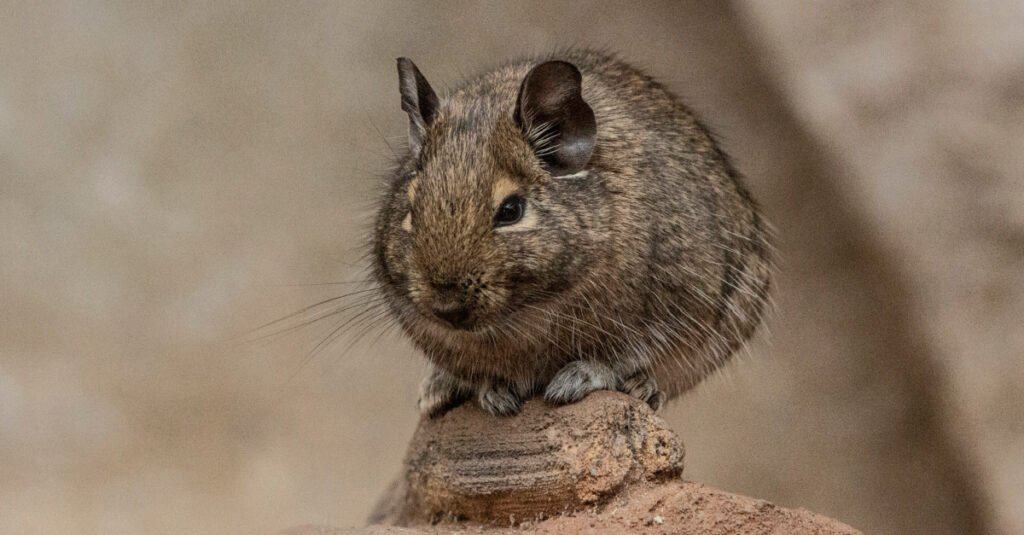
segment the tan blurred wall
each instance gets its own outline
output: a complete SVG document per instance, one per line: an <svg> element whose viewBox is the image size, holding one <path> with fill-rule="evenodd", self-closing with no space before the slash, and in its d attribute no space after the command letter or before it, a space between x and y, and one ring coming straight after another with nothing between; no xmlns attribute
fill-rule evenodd
<svg viewBox="0 0 1024 535"><path fill-rule="evenodd" d="M985 482L984 490L993 507L994 529L1004 533L1024 533L1024 346L1024 18L1024 4L1017 1L930 1L821 4L812 9L803 1L746 2L748 19L773 61L780 84L801 121L822 144L826 154L850 172L843 195L866 220L882 247L907 275L905 288L913 321L922 327L933 350L930 354L944 387L938 391L943 412L966 459Z"/></svg>
<svg viewBox="0 0 1024 535"><path fill-rule="evenodd" d="M230 339L256 325L341 291L335 286L293 286L364 278L356 259L379 174L404 138L405 120L398 108L393 59L408 54L438 88L508 57L574 44L607 46L651 72L690 102L719 133L779 230L782 262L770 337L664 414L688 445L688 478L832 515L868 531L954 533L985 530L992 476L973 469L974 450L958 438L969 429L944 412L945 356L956 354L921 317L935 302L902 295L906 286L930 288L916 264L887 260L894 248L850 184L871 171L841 157L801 101L799 64L781 43L805 18L796 10L770 18L754 7L739 18L723 3L307 3L290 6L268 3L110 5L97 3L7 4L0 21L0 346L0 532L264 532L305 522L358 526L398 465L415 422L414 393L423 365L396 332L346 348L346 340L303 362L330 325L317 326L259 344L239 346Z"/></svg>

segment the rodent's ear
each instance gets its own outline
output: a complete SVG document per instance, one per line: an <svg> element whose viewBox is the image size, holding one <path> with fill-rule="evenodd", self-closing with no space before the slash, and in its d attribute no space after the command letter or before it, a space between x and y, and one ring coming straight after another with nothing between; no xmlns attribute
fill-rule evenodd
<svg viewBox="0 0 1024 535"><path fill-rule="evenodd" d="M593 110L582 98L582 77L580 71L572 64L562 61L549 61L533 67L525 77L520 88L514 113L515 120L538 156L546 165L553 176L571 174L582 170L590 160L596 140L596 120Z"/></svg>
<svg viewBox="0 0 1024 535"><path fill-rule="evenodd" d="M437 110L439 102L438 98L428 82L413 62L407 58L401 57L397 59L402 109L409 115L409 146L414 158L419 157L427 127L433 120Z"/></svg>

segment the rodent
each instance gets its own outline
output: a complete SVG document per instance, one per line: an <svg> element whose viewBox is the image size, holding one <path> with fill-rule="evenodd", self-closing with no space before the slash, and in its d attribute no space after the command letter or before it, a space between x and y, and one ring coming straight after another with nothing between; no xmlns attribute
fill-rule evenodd
<svg viewBox="0 0 1024 535"><path fill-rule="evenodd" d="M718 369L751 335L760 323L770 284L770 243L765 221L739 175L702 123L672 94L653 79L615 57L589 50L571 50L551 56L512 62L463 83L441 98L411 60L398 58L400 102L409 119L409 149L399 160L382 198L372 237L372 272L392 316L432 365L420 391L419 410L431 416L470 399L494 415L516 414L523 400L540 393L552 403L571 403L598 389L618 390L644 400L656 409Z"/></svg>

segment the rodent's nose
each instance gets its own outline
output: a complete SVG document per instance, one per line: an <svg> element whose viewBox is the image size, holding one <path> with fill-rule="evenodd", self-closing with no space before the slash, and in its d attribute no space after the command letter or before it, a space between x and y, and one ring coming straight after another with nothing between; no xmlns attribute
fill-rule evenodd
<svg viewBox="0 0 1024 535"><path fill-rule="evenodd" d="M459 304L450 306L437 306L433 308L433 313L440 319L448 323L454 327L463 327L470 314L469 308L463 305Z"/></svg>

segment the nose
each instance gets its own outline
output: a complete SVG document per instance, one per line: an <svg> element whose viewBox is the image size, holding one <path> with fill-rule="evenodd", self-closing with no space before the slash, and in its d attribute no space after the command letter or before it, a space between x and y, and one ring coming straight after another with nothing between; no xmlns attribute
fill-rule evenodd
<svg viewBox="0 0 1024 535"><path fill-rule="evenodd" d="M468 319L470 312L469 308L460 304L445 306L435 306L432 311L438 318L448 323L454 327L463 327Z"/></svg>

